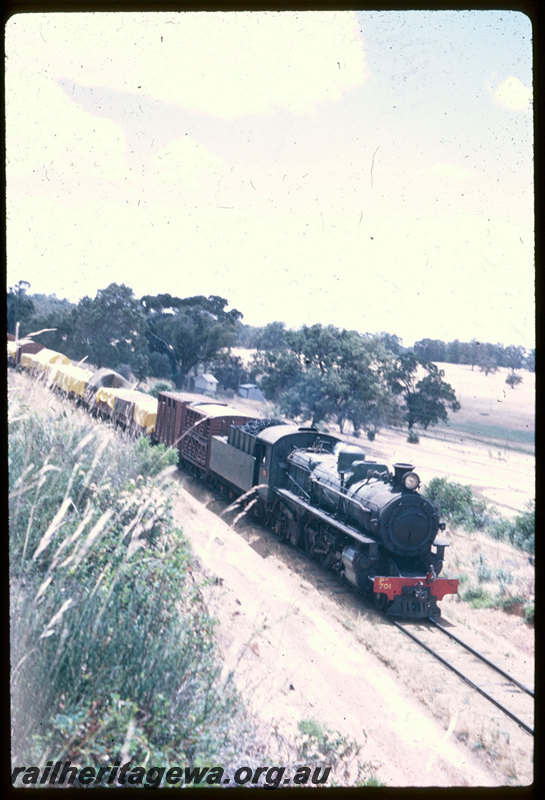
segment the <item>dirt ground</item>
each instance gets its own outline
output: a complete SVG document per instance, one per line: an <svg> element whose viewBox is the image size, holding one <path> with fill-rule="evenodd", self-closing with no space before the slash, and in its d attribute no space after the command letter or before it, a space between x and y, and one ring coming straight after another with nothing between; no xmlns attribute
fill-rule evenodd
<svg viewBox="0 0 545 800"><path fill-rule="evenodd" d="M270 731L293 736L299 720L312 719L363 744L361 759L368 763L369 771L387 786L499 786L532 782L532 739L507 719L495 722L495 737L502 745L495 754L482 727L490 725L492 707L474 696L466 685L406 646L408 641L363 605L360 598L293 548L278 543L272 533L241 519L234 528L217 515L224 506L195 480L181 474L174 515L191 542L202 576L213 579L204 590L206 602L219 621L218 641L225 658L225 673L234 670L236 683L249 705ZM530 682L533 664L532 634L525 630L520 633L528 649L525 661ZM510 648L500 628L488 643L495 654ZM478 616L470 616L470 628L479 636Z"/></svg>

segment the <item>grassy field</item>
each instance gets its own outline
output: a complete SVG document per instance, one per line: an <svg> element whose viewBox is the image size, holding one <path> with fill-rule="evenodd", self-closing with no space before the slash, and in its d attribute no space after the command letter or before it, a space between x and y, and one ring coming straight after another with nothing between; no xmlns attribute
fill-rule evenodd
<svg viewBox="0 0 545 800"><path fill-rule="evenodd" d="M523 382L513 390L504 382L510 371L503 367L496 373L486 376L476 368L473 371L469 365L441 364L437 365L445 372L445 380L452 385L462 408L456 414L450 414L449 422L429 431L430 435L435 431L439 435L451 432L458 434L463 434L472 439L492 442L504 448L513 448L530 452L534 452L535 422L535 374L524 370L518 371Z"/></svg>
<svg viewBox="0 0 545 800"><path fill-rule="evenodd" d="M461 404L461 410L454 414L449 414L449 422L429 429L427 435L439 436L464 435L471 439L528 452L534 452L535 420L535 374L524 370L517 371L523 382L513 390L504 382L510 371L506 368L500 368L497 373L486 375L476 367L472 369L469 365L438 363L437 366L445 372L444 379L452 385ZM233 348L233 354L239 356L245 364L249 364L255 351L241 348Z"/></svg>

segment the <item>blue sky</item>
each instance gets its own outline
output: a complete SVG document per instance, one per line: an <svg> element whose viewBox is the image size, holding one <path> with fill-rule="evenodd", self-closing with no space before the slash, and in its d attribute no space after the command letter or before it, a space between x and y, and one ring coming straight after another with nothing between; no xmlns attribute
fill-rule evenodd
<svg viewBox="0 0 545 800"><path fill-rule="evenodd" d="M320 322L365 331L398 333L408 345L418 338L477 339L534 346L531 24L521 13L500 11L306 12L29 14L12 17L6 29L7 221L8 285L29 279L32 290L76 300L115 281L131 286L137 296L149 293L221 294L253 325L282 319L289 327Z"/></svg>

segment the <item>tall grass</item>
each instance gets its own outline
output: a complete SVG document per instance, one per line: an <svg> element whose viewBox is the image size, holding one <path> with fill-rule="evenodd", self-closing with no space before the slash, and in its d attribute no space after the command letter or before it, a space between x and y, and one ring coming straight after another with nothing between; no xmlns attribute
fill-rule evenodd
<svg viewBox="0 0 545 800"><path fill-rule="evenodd" d="M116 437L108 427L93 424L81 413L45 407L38 413L19 396L11 402L9 441L11 624L11 683L13 762L36 763L65 758L85 764L129 755L142 763L148 758L187 763L220 758L228 747L234 748L232 719L238 702L232 686L219 683L220 665L214 649L213 626L192 579L188 547L180 532L174 528L162 484L165 470L176 461L176 452L150 446L144 438L135 443Z"/></svg>

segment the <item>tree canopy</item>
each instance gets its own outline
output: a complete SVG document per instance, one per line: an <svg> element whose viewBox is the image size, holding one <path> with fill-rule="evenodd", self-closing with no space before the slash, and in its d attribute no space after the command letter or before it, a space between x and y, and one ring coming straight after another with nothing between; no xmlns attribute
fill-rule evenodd
<svg viewBox="0 0 545 800"><path fill-rule="evenodd" d="M113 283L106 288L97 292L95 298L84 297L78 304L76 312L77 323L74 329L76 357L82 358L87 356L89 362L98 366L116 369L123 364L127 364L137 377L145 377L149 372L149 357L145 329L145 317L139 301L134 297L133 290L126 286Z"/></svg>
<svg viewBox="0 0 545 800"><path fill-rule="evenodd" d="M362 429L374 431L387 420L388 393L382 376L389 352L379 338L370 338L360 333L318 324L284 332L288 348L280 351L270 350L258 354L254 359L252 373L260 378L265 396L277 402L282 412L291 417L309 421L313 424L334 419L342 430L347 421L351 421L356 432Z"/></svg>
<svg viewBox="0 0 545 800"><path fill-rule="evenodd" d="M448 419L447 408L455 412L461 408L451 385L443 380L444 371L439 369L434 363L421 359L413 352L409 351L397 357L387 375L388 383L395 395L401 398L403 405L403 417L411 431L416 424L426 429L431 425Z"/></svg>
<svg viewBox="0 0 545 800"><path fill-rule="evenodd" d="M147 337L150 349L166 355L171 365L171 376L177 387L181 387L185 377L191 369L201 363L208 363L226 349L236 343L236 326L242 315L237 309L226 310L228 303L226 299L213 295L208 297L196 296L183 299L165 295L143 297L141 303L147 326Z"/></svg>
<svg viewBox="0 0 545 800"><path fill-rule="evenodd" d="M6 300L7 304L7 329L9 333L16 334L16 325L18 321L22 326L31 317L34 311L34 304L31 298L27 295L27 291L30 286L29 282L21 280L15 286L8 289Z"/></svg>

